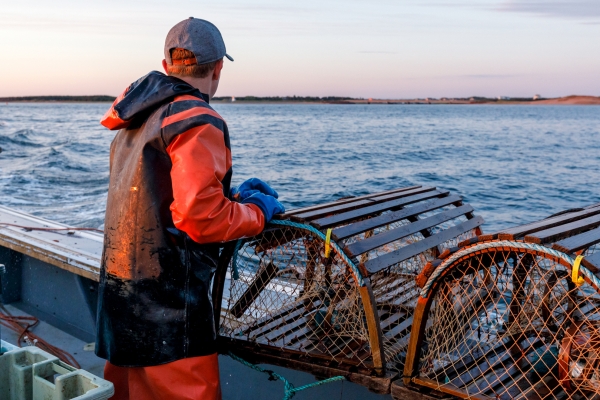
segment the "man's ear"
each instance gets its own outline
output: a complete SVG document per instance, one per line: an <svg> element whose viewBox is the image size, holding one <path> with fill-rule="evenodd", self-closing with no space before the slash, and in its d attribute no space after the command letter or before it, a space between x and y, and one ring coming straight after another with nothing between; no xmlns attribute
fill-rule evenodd
<svg viewBox="0 0 600 400"><path fill-rule="evenodd" d="M221 72L223 67L223 59L222 59L218 61L217 62L213 71L213 74L212 79L215 80L215 81L220 79Z"/></svg>
<svg viewBox="0 0 600 400"><path fill-rule="evenodd" d="M168 75L167 65L168 67L168 65L165 59L162 60L162 65L164 70L167 75Z"/></svg>

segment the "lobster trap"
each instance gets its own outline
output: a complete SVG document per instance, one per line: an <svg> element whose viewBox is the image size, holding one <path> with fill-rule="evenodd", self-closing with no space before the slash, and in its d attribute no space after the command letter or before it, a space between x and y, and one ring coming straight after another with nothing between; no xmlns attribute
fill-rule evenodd
<svg viewBox="0 0 600 400"><path fill-rule="evenodd" d="M458 398L491 399L600 399L600 280L598 276L600 264L600 203L583 209L571 210L540 221L473 239L426 266L420 277L422 288L417 302L403 380L404 386L431 390Z"/></svg>
<svg viewBox="0 0 600 400"><path fill-rule="evenodd" d="M213 288L213 294L221 351L234 353L254 362L263 362L307 371L322 377L342 375L377 392L389 392L391 381L403 370L415 306L419 291L414 279L426 264L457 244L481 234L479 227L483 222L460 197L432 187L413 186L375 194L351 198L291 211L272 221L260 235L231 244L224 250Z"/></svg>

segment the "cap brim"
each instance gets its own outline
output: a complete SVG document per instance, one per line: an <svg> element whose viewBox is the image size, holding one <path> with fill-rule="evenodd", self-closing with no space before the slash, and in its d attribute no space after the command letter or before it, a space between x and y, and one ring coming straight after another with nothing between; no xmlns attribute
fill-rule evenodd
<svg viewBox="0 0 600 400"><path fill-rule="evenodd" d="M225 53L225 57L231 61L233 62L234 60L230 55L226 54Z"/></svg>

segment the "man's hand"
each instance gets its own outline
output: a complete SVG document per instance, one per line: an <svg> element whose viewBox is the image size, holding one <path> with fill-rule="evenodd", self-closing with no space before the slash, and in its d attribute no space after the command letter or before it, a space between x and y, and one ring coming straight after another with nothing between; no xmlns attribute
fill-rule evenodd
<svg viewBox="0 0 600 400"><path fill-rule="evenodd" d="M244 182L236 188L232 188L230 192L230 198L235 201L242 202L247 198L257 193L261 193L270 196L274 197L276 200L278 197L278 193L273 189L269 185L263 181L257 178L250 178Z"/></svg>
<svg viewBox="0 0 600 400"><path fill-rule="evenodd" d="M241 203L248 204L254 204L260 208L263 213L265 218L265 222L269 222L275 214L285 213L285 209L283 205L274 197L257 191L257 192L244 199Z"/></svg>

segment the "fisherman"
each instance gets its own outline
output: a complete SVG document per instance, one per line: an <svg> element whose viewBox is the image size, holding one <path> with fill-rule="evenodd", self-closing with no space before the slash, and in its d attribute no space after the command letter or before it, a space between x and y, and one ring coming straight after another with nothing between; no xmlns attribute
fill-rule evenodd
<svg viewBox="0 0 600 400"><path fill-rule="evenodd" d="M190 17L174 26L168 33L165 44L163 66L167 75L154 71L131 84L115 101L101 121L106 128L118 131L111 145L110 162L110 181L105 222L105 231L98 304L96 354L107 360L104 377L115 384L115 399L217 399L221 398L213 307L211 301L210 282L217 267L220 245L225 242L259 234L274 214L284 212L276 191L259 179L253 178L230 190L232 167L228 129L223 119L208 103L218 89L225 57L231 60L219 30L211 22Z"/></svg>

